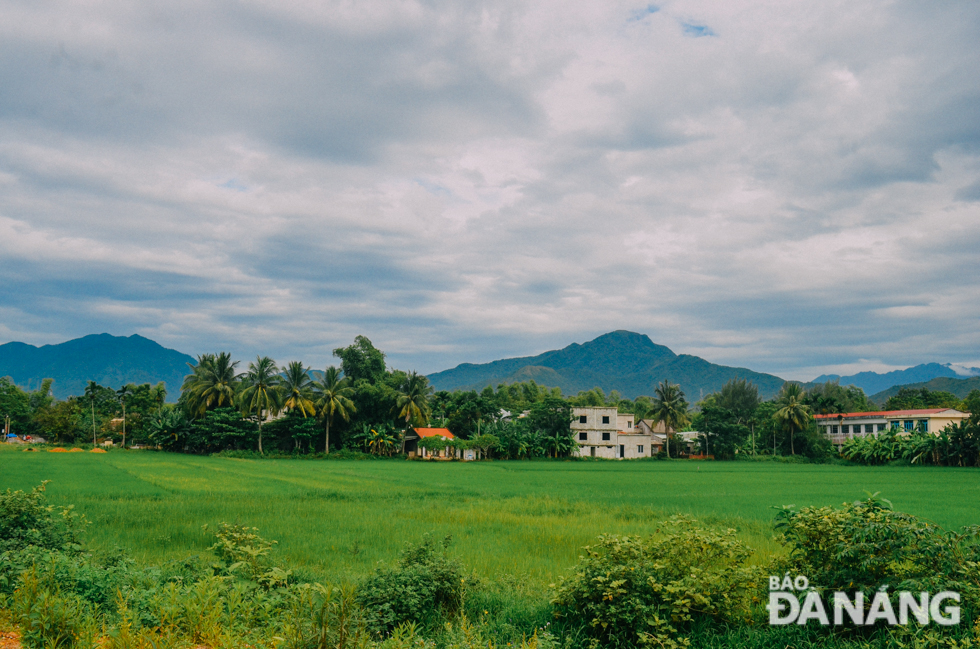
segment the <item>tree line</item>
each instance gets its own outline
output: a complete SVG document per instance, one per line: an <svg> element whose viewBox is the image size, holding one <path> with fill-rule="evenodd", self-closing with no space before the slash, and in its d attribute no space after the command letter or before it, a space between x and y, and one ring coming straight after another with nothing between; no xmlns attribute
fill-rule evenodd
<svg viewBox="0 0 980 649"><path fill-rule="evenodd" d="M317 371L296 360L281 366L263 355L243 367L227 353L202 354L190 365L176 404L167 404L165 385L126 385L116 390L90 381L84 395L57 402L51 395L49 379L33 392L22 391L8 379L0 379L0 414L10 416L15 433L41 435L63 444L102 440L151 445L172 451L196 453L243 451L310 454L342 449L388 455L403 451L406 432L425 426L449 428L457 441L421 440L430 450L474 448L482 455L504 458L564 457L578 449L569 425L573 407L611 407L663 426L668 434L663 454L673 458L687 450L678 433L698 430L697 451L723 460L743 455L798 455L823 459L834 454L831 443L816 426L812 415L877 410L860 388L829 382L806 388L798 382L787 382L773 399L761 400L756 386L745 379L733 379L692 406L679 386L663 380L652 395L630 399L597 387L566 398L558 388L548 388L531 381L487 387L480 391L434 391L425 376L388 367L384 353L361 335L351 345L333 350L340 364ZM963 401L948 393L903 388L886 403L884 408L957 407L976 412L969 399L980 402L980 391Z"/></svg>

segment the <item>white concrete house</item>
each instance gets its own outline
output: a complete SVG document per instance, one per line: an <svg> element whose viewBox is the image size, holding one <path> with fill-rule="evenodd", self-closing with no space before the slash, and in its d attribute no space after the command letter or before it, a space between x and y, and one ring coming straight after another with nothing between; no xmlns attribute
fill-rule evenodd
<svg viewBox="0 0 980 649"><path fill-rule="evenodd" d="M635 416L629 413L619 414L617 407L574 407L571 428L574 434L573 439L579 444L578 455L582 457L600 457L612 459L625 459L651 457L655 452L653 435L636 426Z"/></svg>

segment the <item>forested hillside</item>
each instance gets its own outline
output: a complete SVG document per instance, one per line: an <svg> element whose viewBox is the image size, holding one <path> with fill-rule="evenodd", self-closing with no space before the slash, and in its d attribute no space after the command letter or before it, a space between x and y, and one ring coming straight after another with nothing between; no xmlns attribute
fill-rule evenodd
<svg viewBox="0 0 980 649"><path fill-rule="evenodd" d="M608 392L614 390L629 398L653 394L657 384L665 379L678 385L695 402L702 396L718 391L729 379L742 378L757 384L761 397L768 398L775 394L785 381L781 378L747 369L718 365L696 356L676 354L667 347L653 343L648 336L623 330L609 333L583 344L574 343L560 350L548 351L537 356L505 359L483 364L462 364L452 369L432 374L428 377L436 390L476 389L532 379L546 386L560 388L564 394L571 395L597 386Z"/></svg>
<svg viewBox="0 0 980 649"><path fill-rule="evenodd" d="M155 384L161 381L165 382L169 401L176 400L183 377L189 373L187 363L196 361L191 356L162 346L155 342L139 335L123 337L103 333L84 337L53 345L35 346L19 342L12 342L0 345L0 377L8 376L18 385L29 390L37 389L45 378L53 378L52 394L59 399L82 395L89 380L116 388L129 384Z"/></svg>

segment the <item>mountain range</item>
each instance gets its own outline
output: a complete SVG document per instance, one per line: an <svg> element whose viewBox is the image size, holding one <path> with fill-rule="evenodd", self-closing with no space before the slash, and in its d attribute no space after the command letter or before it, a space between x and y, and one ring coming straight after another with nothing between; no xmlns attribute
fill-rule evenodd
<svg viewBox="0 0 980 649"><path fill-rule="evenodd" d="M681 385L690 403L718 390L731 378L744 378L756 384L763 399L777 393L785 380L776 376L746 369L715 364L697 356L675 353L667 347L653 342L648 336L623 330L608 333L593 340L533 356L504 359L482 364L463 363L454 368L428 375L436 390L472 389L530 380L548 387L559 387L566 396L599 386L606 392L616 390L625 397L652 396L658 383L665 379ZM175 401L192 357L138 335L124 337L98 333L58 344L38 347L16 341L0 345L0 376L9 376L24 389L36 389L44 378L54 378L53 393L59 398L83 394L89 379L115 388L128 383L156 383L163 380L168 389L168 401ZM849 376L821 375L813 383L837 380L843 385L857 385L880 404L904 385L952 392L961 398L980 383L980 377L963 379L963 373L980 375L980 368L959 368L959 373L948 364L931 363L886 373L864 372Z"/></svg>
<svg viewBox="0 0 980 649"><path fill-rule="evenodd" d="M955 371L950 364L929 363L919 365L902 370L897 370L885 373L863 372L851 376L828 375L822 375L814 379L811 383L821 383L831 380L838 380L842 386L852 385L859 387L868 395L875 395L894 386L923 383L936 378L962 379L967 377L980 375L980 368L964 368L959 372Z"/></svg>
<svg viewBox="0 0 980 649"><path fill-rule="evenodd" d="M923 382L891 386L887 389L870 396L872 401L881 406L892 396L898 393L899 389L906 388L916 389L925 388L931 391L943 391L951 393L960 399L964 399L973 389L980 389L980 376L965 378L959 378L939 377Z"/></svg>
<svg viewBox="0 0 980 649"><path fill-rule="evenodd" d="M652 396L658 383L664 380L679 384L690 402L696 402L704 395L717 391L731 378L747 379L758 386L761 397L768 398L777 393L785 381L781 378L747 369L714 364L697 356L675 353L665 346L656 344L646 335L621 330L609 333L582 344L574 343L562 349L545 352L536 356L505 359L483 364L462 364L452 369L427 375L435 390L479 390L487 386L524 381L531 379L542 385L560 388L564 394L571 395L598 386L607 392L616 390L625 397L632 398L642 395Z"/></svg>
<svg viewBox="0 0 980 649"><path fill-rule="evenodd" d="M29 390L37 389L44 378L53 378L52 393L59 399L82 395L89 380L115 388L130 383L136 384L165 382L168 393L167 401L176 402L184 376L189 373L187 362L195 363L196 359L186 354L166 348L151 340L135 334L128 337L96 334L53 345L35 346L19 342L10 342L0 346L0 376L10 376L17 385Z"/></svg>

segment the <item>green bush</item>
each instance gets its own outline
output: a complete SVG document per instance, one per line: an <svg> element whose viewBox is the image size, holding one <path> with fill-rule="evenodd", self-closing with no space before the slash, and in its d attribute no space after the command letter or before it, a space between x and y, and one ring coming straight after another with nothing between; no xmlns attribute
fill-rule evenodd
<svg viewBox="0 0 980 649"><path fill-rule="evenodd" d="M79 645L83 636L92 634L95 625L91 622L91 611L87 601L72 593L63 593L57 584L53 573L41 574L35 565L21 575L20 585L14 593L12 603L13 618L22 629L22 644L29 649L71 649Z"/></svg>
<svg viewBox="0 0 980 649"><path fill-rule="evenodd" d="M362 611L357 604L353 587L338 588L326 587L319 584L310 584L299 588L291 607L291 616L285 630L285 649L361 649L370 645L370 637L367 631Z"/></svg>
<svg viewBox="0 0 980 649"><path fill-rule="evenodd" d="M73 506L58 508L59 517L55 515L56 510L54 506L48 505L44 494L47 480L29 492L7 490L0 494L0 552L21 550L31 546L43 548L71 551L80 549L80 538L86 524L85 518L73 511Z"/></svg>
<svg viewBox="0 0 980 649"><path fill-rule="evenodd" d="M958 591L963 599L961 607L976 612L980 594L980 527L967 528L962 533L953 533L909 514L894 511L890 502L873 494L867 500L846 504L840 509L829 507L808 507L797 511L784 507L777 516L776 528L781 532L780 541L791 550L787 568L809 578L810 584L820 592L846 591L850 592L863 591L867 601L882 587L890 591L930 592L935 593L945 590Z"/></svg>
<svg viewBox="0 0 980 649"><path fill-rule="evenodd" d="M221 523L215 532L217 542L208 549L214 552L221 562L215 566L222 574L239 576L267 588L286 586L291 572L270 564L270 552L277 542L266 540L257 534L259 529L236 524Z"/></svg>
<svg viewBox="0 0 980 649"><path fill-rule="evenodd" d="M592 646L627 647L642 645L669 647L687 646L687 640L680 635L695 624L737 621L749 617L752 596L757 593L764 577L761 569L744 565L751 552L736 539L734 530L715 531L698 527L694 519L678 516L671 519L651 538L608 535L600 536L597 545L587 547L572 577L559 581L553 601L557 615L572 622L579 621L592 640Z"/></svg>
<svg viewBox="0 0 980 649"><path fill-rule="evenodd" d="M378 568L373 575L363 582L358 589L357 600L364 608L368 627L376 634L386 634L402 623L411 622L424 624L433 621L439 616L453 615L461 611L467 580L461 564L447 555L451 537L446 537L440 547L427 535L418 546L406 548L402 553L399 564L394 568ZM474 580L470 579L471 587Z"/></svg>

